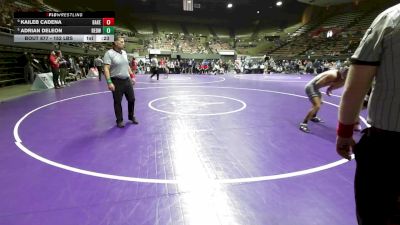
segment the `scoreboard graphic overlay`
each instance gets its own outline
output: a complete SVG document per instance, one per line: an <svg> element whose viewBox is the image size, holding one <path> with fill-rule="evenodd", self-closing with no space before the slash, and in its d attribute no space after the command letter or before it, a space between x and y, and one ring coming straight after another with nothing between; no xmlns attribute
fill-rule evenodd
<svg viewBox="0 0 400 225"><path fill-rule="evenodd" d="M107 12L102 12L14 12L14 42L114 42L114 36L115 12Z"/></svg>

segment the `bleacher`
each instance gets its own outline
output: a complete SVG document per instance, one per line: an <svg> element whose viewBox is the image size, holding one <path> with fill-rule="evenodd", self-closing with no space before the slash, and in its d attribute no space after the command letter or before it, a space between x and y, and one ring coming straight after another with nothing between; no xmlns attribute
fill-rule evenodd
<svg viewBox="0 0 400 225"><path fill-rule="evenodd" d="M140 34L144 34L146 35L153 34L153 28L151 23L147 21L142 21L139 23L135 24L135 28L138 32Z"/></svg>
<svg viewBox="0 0 400 225"><path fill-rule="evenodd" d="M248 38L252 36L253 36L254 28L255 27L250 26L246 26L248 27L239 28L235 30L235 37L240 38Z"/></svg>
<svg viewBox="0 0 400 225"><path fill-rule="evenodd" d="M9 53L3 52L5 51L0 51L0 87L12 85L25 82L24 81L23 74L23 67L17 64L16 57L20 56L20 54L11 52Z"/></svg>
<svg viewBox="0 0 400 225"><path fill-rule="evenodd" d="M217 37L222 38L228 38L230 37L230 33L228 28L226 27L218 26L214 26L212 27L215 32L215 35L216 33Z"/></svg>
<svg viewBox="0 0 400 225"><path fill-rule="evenodd" d="M330 55L334 56L339 55L349 56L353 53L362 37L374 19L380 12L379 10L375 10L371 12L355 12L359 17L348 16L349 21L344 21L343 23L346 27L332 39L322 39L310 49L314 57L318 57Z"/></svg>
<svg viewBox="0 0 400 225"><path fill-rule="evenodd" d="M313 22L307 23L298 27L290 36L293 38L300 36L301 36L307 33L316 26L318 25L318 22L314 21Z"/></svg>
<svg viewBox="0 0 400 225"><path fill-rule="evenodd" d="M161 33L171 33L178 34L183 33L183 32L182 28L180 24L175 22L157 22L158 31Z"/></svg>
<svg viewBox="0 0 400 225"><path fill-rule="evenodd" d="M330 57L339 56L348 57L354 50L354 48L360 40L365 31L372 21L380 11L377 9L368 11L363 9L361 10L338 14L327 18L319 23L315 22L302 26L292 33L287 40L287 42L279 43L279 46L270 52L270 55L278 58L282 56L289 57L306 57L310 56L315 57ZM334 37L330 38L327 38L327 31L332 31Z"/></svg>
<svg viewBox="0 0 400 225"><path fill-rule="evenodd" d="M18 57L22 56L23 52L23 49L20 49L9 46L6 46L0 45L0 87L4 86L8 86L25 82L23 72L24 74L24 69L21 64L20 66L17 60Z"/></svg>
<svg viewBox="0 0 400 225"><path fill-rule="evenodd" d="M353 11L355 12L351 12L338 15L331 17L321 24L321 27L338 27L345 28L351 23L358 18L359 18L366 12L360 11Z"/></svg>
<svg viewBox="0 0 400 225"><path fill-rule="evenodd" d="M209 29L206 25L198 24L187 24L186 27L189 33L190 34L196 36L210 36L211 34Z"/></svg>

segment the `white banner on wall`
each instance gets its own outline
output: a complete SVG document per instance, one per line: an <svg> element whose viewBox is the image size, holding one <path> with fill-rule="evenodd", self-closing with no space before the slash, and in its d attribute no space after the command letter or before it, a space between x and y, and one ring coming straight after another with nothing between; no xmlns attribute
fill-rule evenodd
<svg viewBox="0 0 400 225"><path fill-rule="evenodd" d="M155 54L157 55L161 54L161 50L159 49L148 49L149 53L150 54L154 55Z"/></svg>
<svg viewBox="0 0 400 225"><path fill-rule="evenodd" d="M235 51L233 50L220 50L217 52L221 55L231 55L231 56L235 55Z"/></svg>

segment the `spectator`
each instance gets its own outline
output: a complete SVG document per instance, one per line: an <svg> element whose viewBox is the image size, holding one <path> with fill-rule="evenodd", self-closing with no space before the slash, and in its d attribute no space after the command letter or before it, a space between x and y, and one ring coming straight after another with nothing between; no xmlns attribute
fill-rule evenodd
<svg viewBox="0 0 400 225"><path fill-rule="evenodd" d="M51 71L53 75L53 81L55 89L57 89L61 88L61 85L59 83L59 77L60 73L59 68L59 62L60 58L58 57L57 56L55 51L51 51L49 59L50 67L51 67Z"/></svg>

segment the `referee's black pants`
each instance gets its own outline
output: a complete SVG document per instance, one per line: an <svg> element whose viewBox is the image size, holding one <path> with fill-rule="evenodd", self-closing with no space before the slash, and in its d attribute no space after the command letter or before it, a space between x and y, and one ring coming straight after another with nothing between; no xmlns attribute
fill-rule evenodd
<svg viewBox="0 0 400 225"><path fill-rule="evenodd" d="M359 225L377 225L400 224L400 136L400 132L387 131L372 127L363 131L364 135L354 148L354 152L357 165L355 177L355 194L357 217Z"/></svg>
<svg viewBox="0 0 400 225"><path fill-rule="evenodd" d="M130 78L123 79L119 78L111 78L112 81L115 87L115 91L112 92L114 101L114 108L116 119L116 123L119 123L123 121L122 105L121 105L123 94L126 98L128 102L128 119L132 120L134 116L135 97L132 83Z"/></svg>
<svg viewBox="0 0 400 225"><path fill-rule="evenodd" d="M159 72L157 67L151 67L152 76L151 74L150 78L151 78L156 75L157 75L157 80L159 80Z"/></svg>

